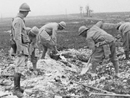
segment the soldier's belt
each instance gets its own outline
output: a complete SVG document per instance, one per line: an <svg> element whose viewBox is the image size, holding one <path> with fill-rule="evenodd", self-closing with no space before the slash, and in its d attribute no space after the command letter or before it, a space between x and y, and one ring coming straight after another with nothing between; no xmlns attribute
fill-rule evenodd
<svg viewBox="0 0 130 98"><path fill-rule="evenodd" d="M115 41L108 42L105 41L101 42L96 43L96 45L94 46L99 47L105 45L107 45L113 43Z"/></svg>

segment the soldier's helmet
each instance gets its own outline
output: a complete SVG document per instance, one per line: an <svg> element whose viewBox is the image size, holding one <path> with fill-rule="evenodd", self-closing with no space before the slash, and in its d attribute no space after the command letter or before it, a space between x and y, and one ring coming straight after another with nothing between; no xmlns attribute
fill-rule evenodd
<svg viewBox="0 0 130 98"><path fill-rule="evenodd" d="M32 31L30 32L36 35L40 32L39 31L38 27L34 26L30 31Z"/></svg>
<svg viewBox="0 0 130 98"><path fill-rule="evenodd" d="M123 21L120 22L116 24L116 29L118 30L120 26L125 22Z"/></svg>
<svg viewBox="0 0 130 98"><path fill-rule="evenodd" d="M31 11L29 5L27 3L23 3L19 8L19 11L29 11L27 12Z"/></svg>
<svg viewBox="0 0 130 98"><path fill-rule="evenodd" d="M66 23L63 21L62 21L58 24L63 27L64 30L66 27Z"/></svg>
<svg viewBox="0 0 130 98"><path fill-rule="evenodd" d="M78 35L80 36L83 32L89 29L90 28L88 28L85 26L81 26L78 31L80 33Z"/></svg>

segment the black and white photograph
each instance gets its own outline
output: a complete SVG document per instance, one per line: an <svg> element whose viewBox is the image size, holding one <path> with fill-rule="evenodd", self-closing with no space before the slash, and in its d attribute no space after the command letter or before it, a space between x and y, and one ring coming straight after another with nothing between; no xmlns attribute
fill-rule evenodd
<svg viewBox="0 0 130 98"><path fill-rule="evenodd" d="M130 98L130 55L129 57L130 49L130 0L0 0L0 98Z"/></svg>

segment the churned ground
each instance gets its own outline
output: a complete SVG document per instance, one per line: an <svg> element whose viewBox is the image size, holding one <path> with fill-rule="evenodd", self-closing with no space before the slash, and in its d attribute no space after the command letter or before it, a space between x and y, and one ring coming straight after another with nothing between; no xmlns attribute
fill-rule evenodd
<svg viewBox="0 0 130 98"><path fill-rule="evenodd" d="M88 60L91 53L91 51L85 48L85 40L78 36L78 28L82 25L94 25L97 21L102 20L116 23L121 20L129 21L128 16L123 14L117 13L120 17L115 16L115 14L110 13L108 14L105 13L101 14L94 14L92 18L88 18L77 15L72 15L64 16L66 15L56 16L48 16L28 17L26 20L26 25L29 27L37 26L39 28L48 22L57 22L64 21L68 24L65 30L58 32L58 48L61 54L61 59L56 60L52 59L39 60L37 64L38 69L36 72L29 70L32 65L28 60L28 64L23 72L24 72L24 76L21 80L21 85L25 90L22 98L130 98L130 63L125 61L123 52L121 47L119 50L121 51L117 51L120 65L120 74L118 78L114 74L114 69L111 62L103 62L97 69L97 76L93 76L88 73L81 75L80 73L83 67L87 65ZM9 42L9 33L3 31L10 30L11 18L0 19L0 53L0 97L5 98L17 98L17 96L12 95L13 83L13 76L15 64L14 66L13 62L14 58L10 57L8 54L8 50L10 49ZM115 36L117 35L117 30L109 30L107 32ZM91 64L90 67L91 70Z"/></svg>

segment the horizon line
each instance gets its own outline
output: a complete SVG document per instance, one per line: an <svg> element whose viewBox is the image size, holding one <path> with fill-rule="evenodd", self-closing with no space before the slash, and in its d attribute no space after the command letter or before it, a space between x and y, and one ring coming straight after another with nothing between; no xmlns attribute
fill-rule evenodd
<svg viewBox="0 0 130 98"><path fill-rule="evenodd" d="M80 13L71 13L69 14L59 14L47 15L35 15L27 16L27 18L34 17L43 17L46 16L44 17L49 16L60 16L73 15L80 15ZM116 12L92 12L92 14L99 14L102 13L100 14L106 13L110 13L108 14L113 13L130 13L130 11L120 11ZM12 18L13 16L8 16L6 17L0 17L3 18ZM84 12L83 14L85 14ZM16 16L14 16L14 17L15 17Z"/></svg>

